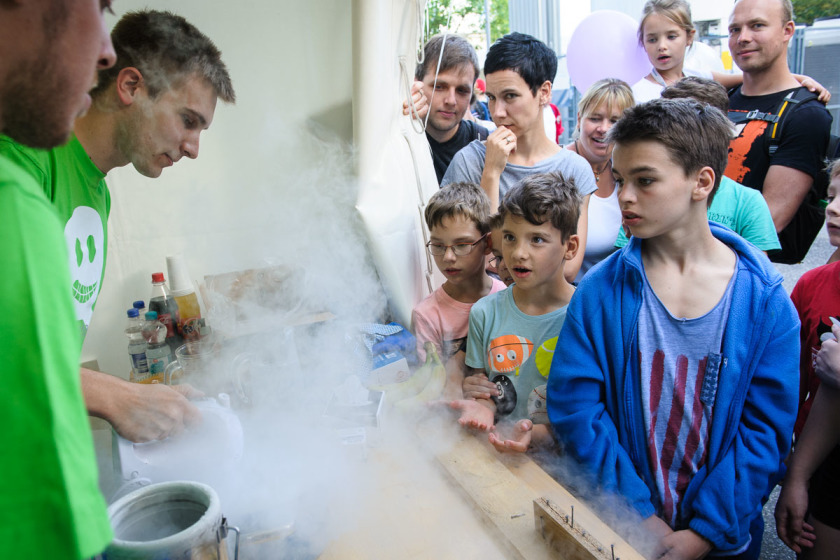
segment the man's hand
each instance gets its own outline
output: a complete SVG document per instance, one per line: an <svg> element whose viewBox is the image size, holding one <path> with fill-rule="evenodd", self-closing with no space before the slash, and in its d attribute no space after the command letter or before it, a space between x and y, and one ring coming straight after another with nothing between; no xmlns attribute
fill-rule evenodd
<svg viewBox="0 0 840 560"><path fill-rule="evenodd" d="M808 490L806 482L788 478L784 482L775 510L775 516L778 536L788 547L798 554L802 553L802 548L812 548L815 539L814 530L812 526L804 521L808 505Z"/></svg>
<svg viewBox="0 0 840 560"><path fill-rule="evenodd" d="M489 431L494 429L494 405L490 400L483 403L473 400L463 400L449 401L450 408L460 411L459 424L468 428L484 431Z"/></svg>
<svg viewBox="0 0 840 560"><path fill-rule="evenodd" d="M497 450L502 453L523 453L527 452L531 443L533 431L533 422L528 419L522 419L515 423L512 430L503 436L499 434L499 430L492 431L489 435L489 440Z"/></svg>
<svg viewBox="0 0 840 560"><path fill-rule="evenodd" d="M429 101L423 90L423 82L419 81L415 81L412 85L411 90L411 100L418 119L424 120L429 109ZM403 102L403 114L414 116L407 102Z"/></svg>
<svg viewBox="0 0 840 560"><path fill-rule="evenodd" d="M664 560L698 560L704 558L712 549L711 543L693 530L685 530L675 531L661 539L659 545L659 554L654 557Z"/></svg>
<svg viewBox="0 0 840 560"><path fill-rule="evenodd" d="M462 386L464 399L489 399L494 396L499 397L499 392L496 384L489 380L485 374L474 374L465 377Z"/></svg>
<svg viewBox="0 0 840 560"><path fill-rule="evenodd" d="M815 371L822 383L835 389L840 389L840 341L840 327L834 325L831 330L836 339L823 341L820 350L815 359Z"/></svg>
<svg viewBox="0 0 840 560"><path fill-rule="evenodd" d="M188 398L200 397L204 394L188 385L171 386L160 384L133 384L136 388L132 396L124 400L121 412L107 419L120 436L133 442L143 442L163 439L180 434L186 427L200 423L203 417L196 407L189 402Z"/></svg>
<svg viewBox="0 0 840 560"><path fill-rule="evenodd" d="M162 439L180 433L186 427L201 422L201 412L186 399L203 397L203 393L187 385L169 386L161 384L137 384L105 373L82 368L80 373L82 390L88 412L92 416L101 418L110 423L117 433L126 439L137 443Z"/></svg>

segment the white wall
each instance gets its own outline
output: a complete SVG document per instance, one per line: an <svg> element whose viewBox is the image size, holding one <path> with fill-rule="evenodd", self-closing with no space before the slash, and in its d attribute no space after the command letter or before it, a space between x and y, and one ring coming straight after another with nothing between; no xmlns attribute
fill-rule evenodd
<svg viewBox="0 0 840 560"><path fill-rule="evenodd" d="M198 160L184 160L154 180L140 176L131 166L113 171L107 178L112 196L108 259L105 280L83 350L83 360L98 359L101 370L127 377L126 339L123 334L125 311L135 299L148 300L151 272L165 271L165 255L183 252L192 278L198 280L211 274L289 260L334 263L342 255L330 253L329 246L313 246L308 239L313 228L322 228L323 233L353 240L353 214L338 207L351 209L356 197L348 180L352 163L343 151L352 138L351 90L352 84L351 2L336 0L309 0L305 2L277 2L262 0L228 3L199 1L126 0L115 3L112 24L126 11L147 8L171 10L183 15L217 44L230 71L238 97L236 106L219 103L211 129L203 133ZM345 256L362 269L366 256L363 249ZM322 124L321 143L305 132ZM320 191L334 189L328 200L318 200ZM324 206L324 216L304 215ZM294 201L306 201L305 212Z"/></svg>

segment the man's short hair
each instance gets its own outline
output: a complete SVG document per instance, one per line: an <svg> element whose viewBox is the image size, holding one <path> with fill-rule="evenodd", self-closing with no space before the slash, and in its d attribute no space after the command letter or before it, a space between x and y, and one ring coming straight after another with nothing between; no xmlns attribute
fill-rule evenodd
<svg viewBox="0 0 840 560"><path fill-rule="evenodd" d="M661 97L669 99L690 98L712 106L720 110L725 114L729 112L729 98L726 90L723 85L713 80L692 76L687 76L662 90Z"/></svg>
<svg viewBox="0 0 840 560"><path fill-rule="evenodd" d="M520 180L505 194L501 202L499 212L503 219L510 215L522 218L535 226L548 222L561 233L561 238L564 243L573 235L577 233L582 198L572 178L566 178L558 172L531 174Z"/></svg>
<svg viewBox="0 0 840 560"><path fill-rule="evenodd" d="M504 70L512 70L519 74L528 85L535 95L544 82L553 82L557 72L557 54L544 43L535 37L518 32L514 32L500 38L490 47L485 60L484 71L485 75Z"/></svg>
<svg viewBox="0 0 840 560"><path fill-rule="evenodd" d="M793 7L792 0L779 0L782 10L782 25L784 25L790 21L794 21L794 11ZM735 0L736 5L740 0Z"/></svg>
<svg viewBox="0 0 840 560"><path fill-rule="evenodd" d="M416 66L415 79L419 81L423 81L427 73L443 72L464 66L469 66L474 70L473 83L479 74L479 63L475 48L462 36L450 34L438 34L429 39L424 48L424 62ZM441 58L441 50L443 46L443 54ZM440 61L440 66L438 69L438 61Z"/></svg>
<svg viewBox="0 0 840 560"><path fill-rule="evenodd" d="M791 0L781 0L782 8L782 21L783 25L790 21L794 21L794 12L793 5Z"/></svg>
<svg viewBox="0 0 840 560"><path fill-rule="evenodd" d="M490 223L491 212L489 198L479 185L471 182L455 182L440 188L430 199L426 206L424 214L427 226L430 230L441 224L444 219L460 215L472 221L481 235L490 232Z"/></svg>
<svg viewBox="0 0 840 560"><path fill-rule="evenodd" d="M727 164L731 130L730 121L720 110L692 99L664 99L660 98L633 107L627 110L624 115L608 132L607 141L616 145L624 145L640 141L653 141L661 144L675 164L681 166L686 176L707 166L713 169L715 176L715 183L709 202L718 188Z"/></svg>
<svg viewBox="0 0 840 560"><path fill-rule="evenodd" d="M221 53L214 43L184 18L167 11L144 10L126 13L117 23L110 34L118 60L114 66L99 73L99 82L90 95L95 99L104 93L116 79L121 70L128 67L137 68L142 75L150 97L154 98L162 92L181 85L184 80L196 75L206 80L214 90L217 97L228 103L235 103L235 94L227 68L221 59Z"/></svg>

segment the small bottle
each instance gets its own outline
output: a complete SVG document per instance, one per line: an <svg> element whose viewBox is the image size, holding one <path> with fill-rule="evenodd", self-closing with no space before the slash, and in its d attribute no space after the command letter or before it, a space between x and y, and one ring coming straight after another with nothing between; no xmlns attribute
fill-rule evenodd
<svg viewBox="0 0 840 560"><path fill-rule="evenodd" d="M145 303L143 300L138 300L133 302L133 308L137 309L139 319L141 323L144 321L146 311L147 311Z"/></svg>
<svg viewBox="0 0 840 560"><path fill-rule="evenodd" d="M143 326L142 335L147 344L146 354L146 358L149 371L149 377L147 383L164 383L164 371L171 361L169 345L166 342L166 326L158 320L158 314L154 311L148 311L145 315L146 320Z"/></svg>
<svg viewBox="0 0 840 560"><path fill-rule="evenodd" d="M146 355L147 343L143 336L143 321L140 317L137 308L132 308L127 311L128 322L125 333L129 340L128 347L128 352L131 364L130 377L130 381L135 382L141 382L149 377L149 370Z"/></svg>
<svg viewBox="0 0 840 560"><path fill-rule="evenodd" d="M177 325L178 331L184 341L193 341L201 338L200 327L198 322L201 317L200 306L192 283L189 277L183 258L179 256L167 256L167 264L172 294L178 306L178 320Z"/></svg>
<svg viewBox="0 0 840 560"><path fill-rule="evenodd" d="M165 283L164 273L160 272L152 273L152 290L149 303L149 311L155 311L157 314L157 319L166 326L166 341L169 346L173 356L176 349L182 344L182 340L177 331L178 313L178 308L174 298L171 295Z"/></svg>

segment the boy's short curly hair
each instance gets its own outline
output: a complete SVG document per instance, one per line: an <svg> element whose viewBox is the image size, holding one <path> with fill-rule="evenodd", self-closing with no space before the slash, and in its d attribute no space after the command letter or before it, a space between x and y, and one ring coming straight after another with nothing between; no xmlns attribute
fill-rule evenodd
<svg viewBox="0 0 840 560"><path fill-rule="evenodd" d="M731 123L721 110L689 98L671 99L660 98L629 108L607 134L607 141L619 146L641 141L652 141L661 144L668 154L671 161L680 166L686 176L708 166L715 172L715 187L707 200L709 205L718 188L728 161L729 143L731 136Z"/></svg>
<svg viewBox="0 0 840 560"><path fill-rule="evenodd" d="M444 218L449 218L457 215L461 215L471 220L482 235L490 232L490 222L491 212L489 198L479 185L471 182L454 182L443 187L431 197L426 206L424 214L427 226L430 230L441 224Z"/></svg>
<svg viewBox="0 0 840 560"><path fill-rule="evenodd" d="M558 172L535 174L525 177L514 185L504 196L501 202L499 213L504 218L510 215L520 217L535 225L540 225L548 221L556 229L560 231L564 244L571 236L576 234L581 209L582 197L572 178L566 178Z"/></svg>
<svg viewBox="0 0 840 560"><path fill-rule="evenodd" d="M661 93L662 98L669 99L690 98L712 106L720 110L725 114L729 111L729 98L726 90L723 85L713 80L703 78L695 76L687 76L664 88Z"/></svg>

